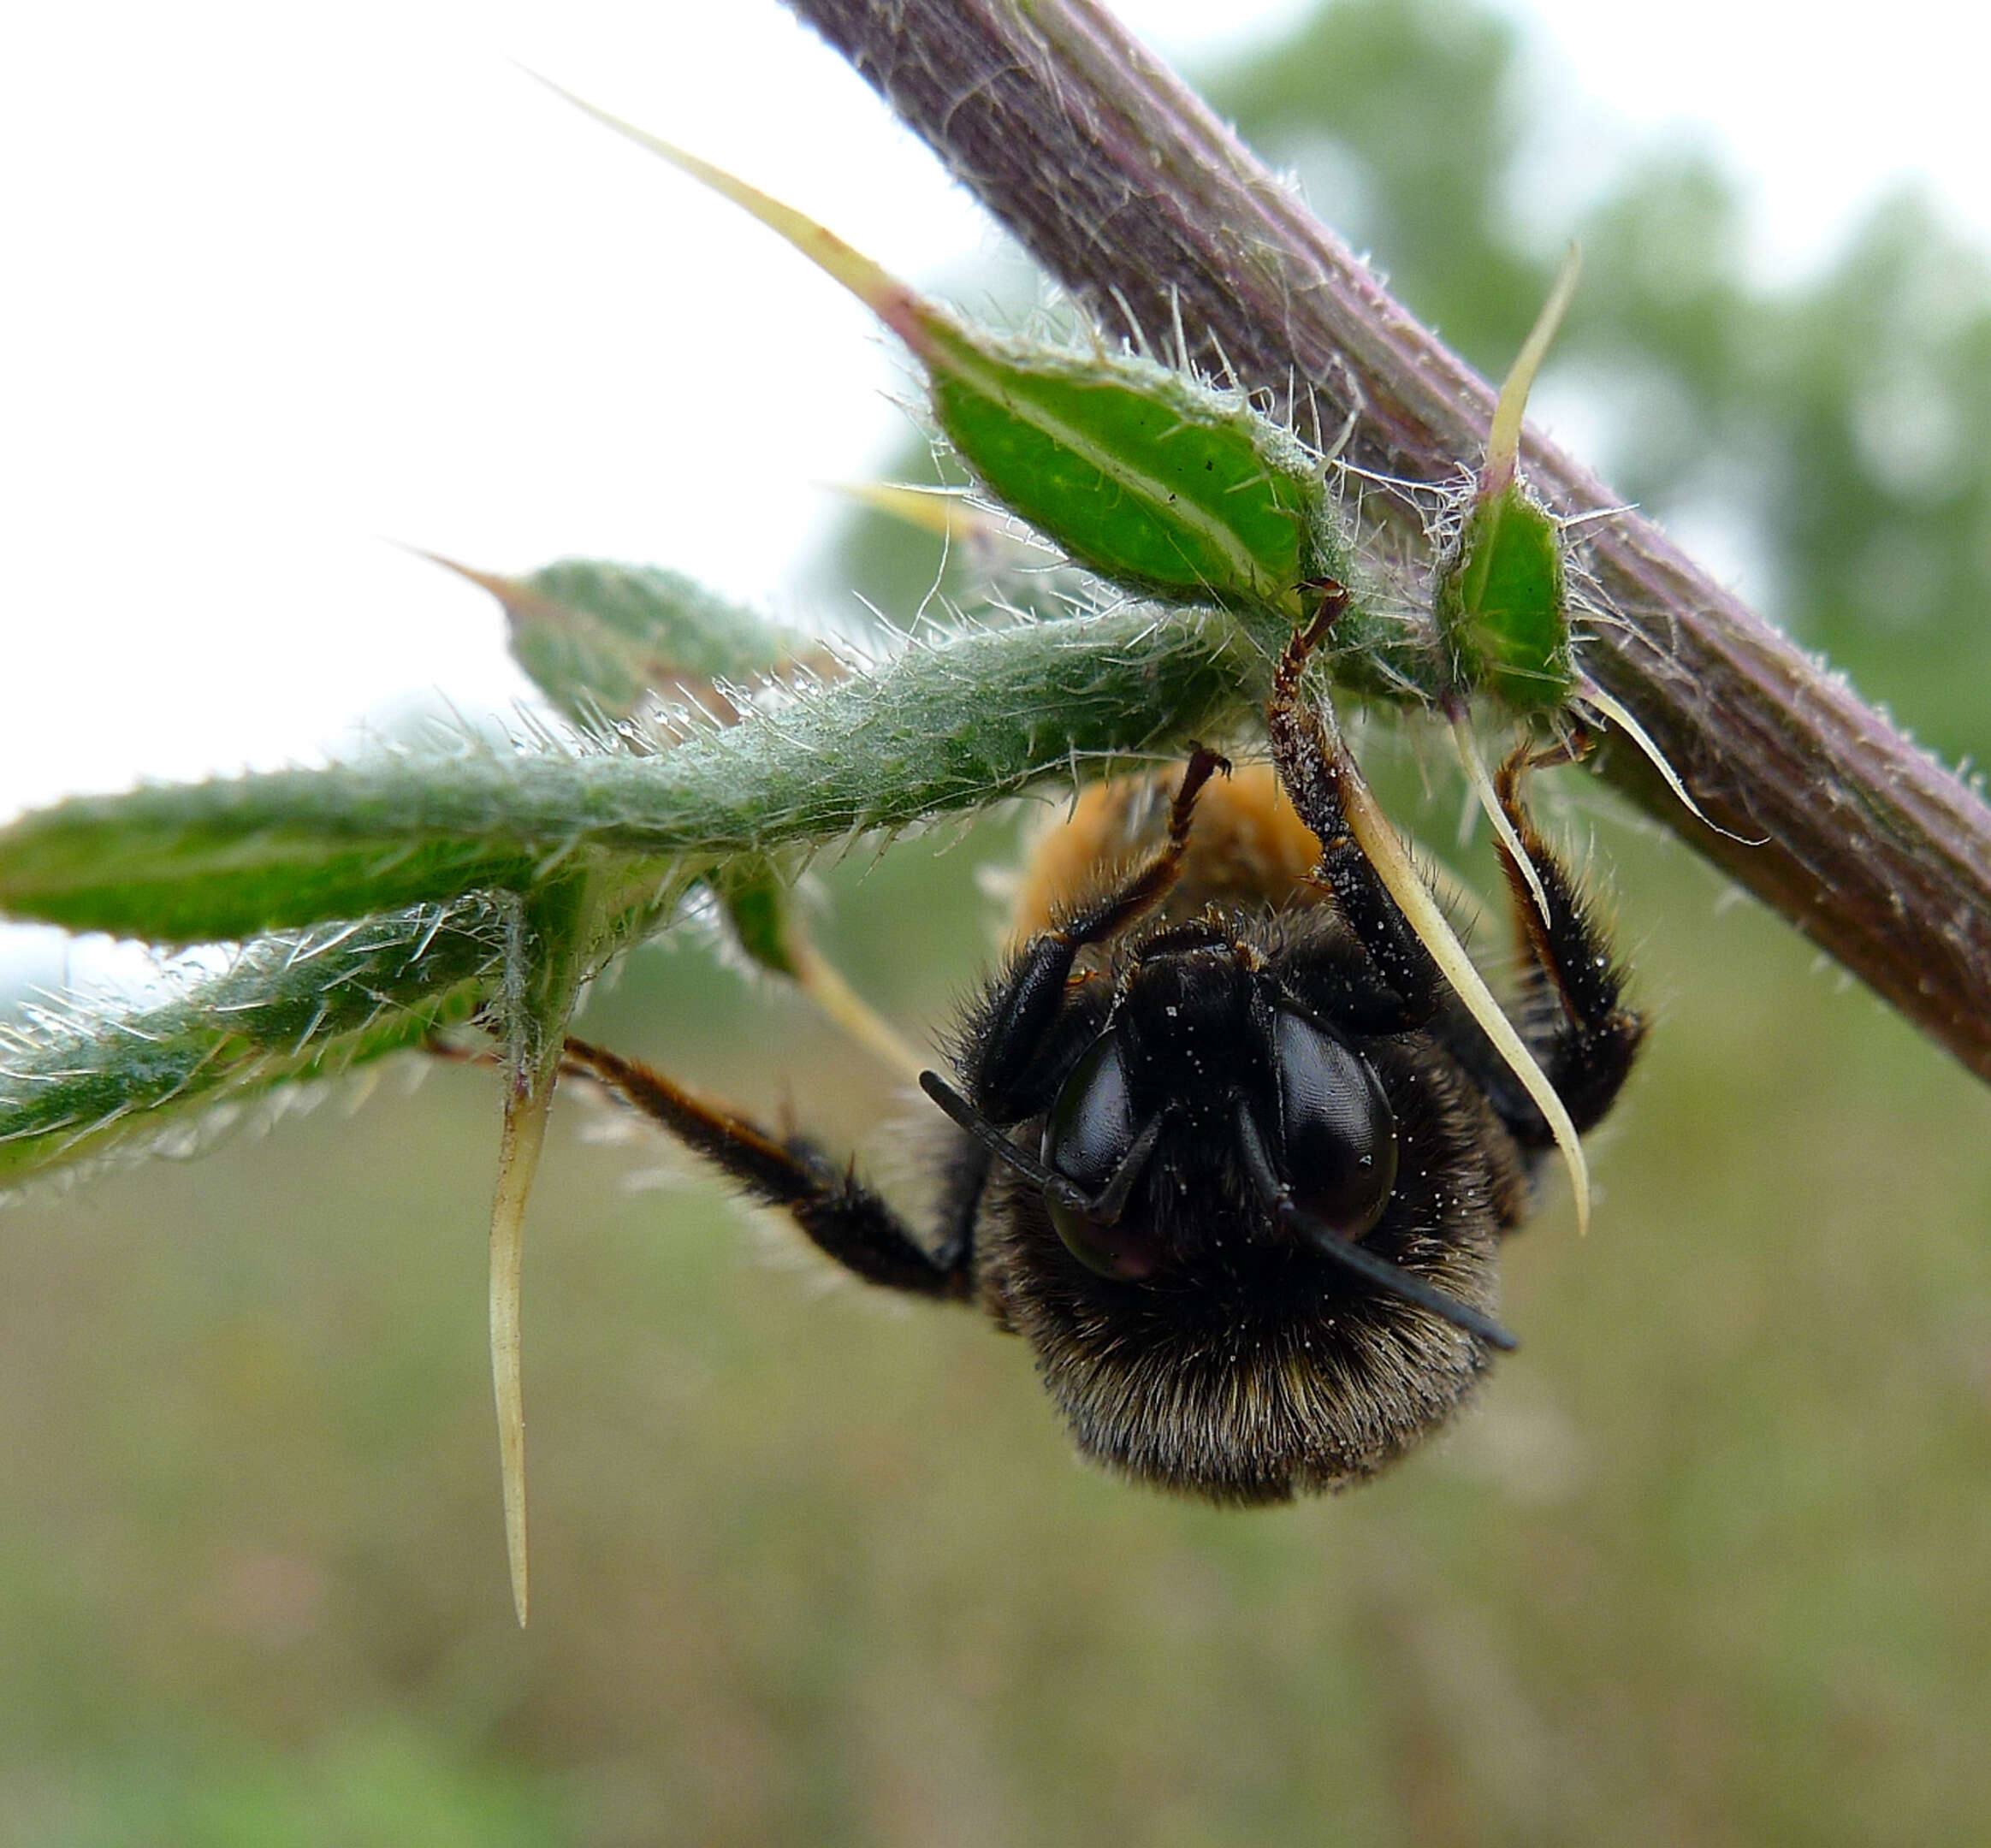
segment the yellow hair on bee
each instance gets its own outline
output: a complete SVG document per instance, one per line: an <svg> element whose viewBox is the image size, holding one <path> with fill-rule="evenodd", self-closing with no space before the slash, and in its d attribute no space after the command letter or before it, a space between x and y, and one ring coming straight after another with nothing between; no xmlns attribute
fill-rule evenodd
<svg viewBox="0 0 1991 1848"><path fill-rule="evenodd" d="M1211 781L1201 793L1178 878L1164 909L1169 915L1193 915L1212 903L1269 906L1276 909L1323 902L1326 895L1312 880L1319 846L1288 801L1270 764L1249 764ZM1181 773L1173 770L1111 779L1087 787L1070 812L1046 824L1031 843L1016 893L1010 931L1018 944L1051 925L1054 916L1155 849L1164 837L1171 799Z"/></svg>

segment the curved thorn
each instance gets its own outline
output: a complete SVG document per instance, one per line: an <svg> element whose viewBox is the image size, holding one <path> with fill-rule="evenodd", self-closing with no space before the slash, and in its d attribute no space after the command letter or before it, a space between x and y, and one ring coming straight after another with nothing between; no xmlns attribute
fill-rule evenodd
<svg viewBox="0 0 1991 1848"><path fill-rule="evenodd" d="M1771 835L1754 838L1737 834L1713 822L1697 803L1660 749L1624 705L1586 678L1575 689L1576 696L1603 715L1606 720L1618 727L1661 774L1672 793L1695 818L1717 833L1740 844L1755 847L1769 844Z"/></svg>

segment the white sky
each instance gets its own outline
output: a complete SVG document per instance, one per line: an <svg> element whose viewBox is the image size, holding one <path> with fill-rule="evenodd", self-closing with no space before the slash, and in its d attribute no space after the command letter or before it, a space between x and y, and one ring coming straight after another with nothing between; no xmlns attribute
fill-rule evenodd
<svg viewBox="0 0 1991 1848"><path fill-rule="evenodd" d="M555 7L453 0L358 0L337 9L210 4L15 7L0 31L0 542L6 548L0 816L66 792L317 757L362 714L437 688L467 705L507 705L521 692L490 603L387 542L399 538L505 571L579 553L669 563L796 618L787 577L832 517L813 481L862 475L902 426L885 396L904 376L862 312L762 232L549 97L514 68L515 58L761 181L895 269L916 275L982 246L982 220L856 79L771 0L591 0ZM1970 222L1991 228L1981 88L1991 28L1982 10L1891 15L1776 0L1674 0L1664 9L1545 0L1546 33L1591 103L1574 105L1558 137L1579 151L1597 121L1699 119L1724 137L1753 187L1766 262L1802 265L1893 171L1930 167ZM1123 13L1176 57L1212 44L1207 0L1127 0ZM1229 12L1249 28L1300 9L1248 0Z"/></svg>

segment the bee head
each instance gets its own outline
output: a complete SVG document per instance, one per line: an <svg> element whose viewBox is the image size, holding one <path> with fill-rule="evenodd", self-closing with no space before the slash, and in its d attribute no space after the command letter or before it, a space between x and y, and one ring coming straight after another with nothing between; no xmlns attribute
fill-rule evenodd
<svg viewBox="0 0 1991 1848"><path fill-rule="evenodd" d="M1024 1336L1081 1449L1105 1465L1160 1485L1232 1502L1280 1500L1373 1473L1452 1411L1485 1365L1485 1348L1513 1342L1489 1318L1499 1176L1490 1170L1484 1100L1437 1045L1419 1033L1365 1040L1318 1017L1294 998L1250 946L1190 925L1149 940L1121 981L1104 1025L1069 1064L1041 1116L987 1144L1003 1160L990 1179L978 1236L984 1288L1002 1319Z"/></svg>

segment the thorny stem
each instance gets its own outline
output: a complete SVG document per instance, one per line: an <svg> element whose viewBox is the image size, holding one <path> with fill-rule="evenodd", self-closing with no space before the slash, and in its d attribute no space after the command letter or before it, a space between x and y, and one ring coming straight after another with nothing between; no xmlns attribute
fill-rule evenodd
<svg viewBox="0 0 1991 1848"><path fill-rule="evenodd" d="M1352 459L1385 473L1438 483L1484 450L1495 393L1415 319L1165 67L1087 0L788 0L937 151L956 175L1108 324L1169 328L1177 310L1203 358L1283 397L1294 376L1317 390L1324 426L1356 412ZM1624 749L1601 753L1603 773L1868 983L1981 1076L1991 1078L1991 810L1843 684L1757 618L1648 521L1629 513L1588 529L1589 566L1623 619L1585 643L1584 668L1638 718L1727 839L1685 814L1644 757ZM1529 480L1555 509L1570 514L1619 504L1603 483L1532 434L1522 447Z"/></svg>

